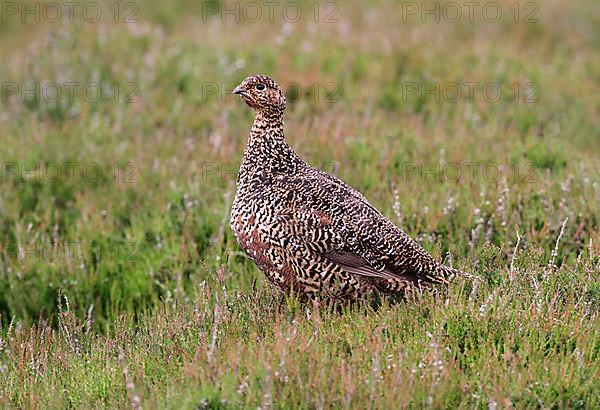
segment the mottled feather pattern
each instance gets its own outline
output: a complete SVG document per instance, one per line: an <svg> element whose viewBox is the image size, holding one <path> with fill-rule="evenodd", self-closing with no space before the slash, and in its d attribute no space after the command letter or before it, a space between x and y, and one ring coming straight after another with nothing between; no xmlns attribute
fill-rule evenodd
<svg viewBox="0 0 600 410"><path fill-rule="evenodd" d="M312 167L299 157L285 141L283 129L285 98L279 86L269 76L257 75L246 79L234 90L256 113L238 176L236 193L231 212L231 227L239 243L270 281L282 288L312 299L326 298L343 303L366 298L374 292L403 294L407 289L428 287L433 284L445 284L458 275L469 276L463 272L442 265L434 259L418 244L370 204L364 196L337 178Z"/></svg>

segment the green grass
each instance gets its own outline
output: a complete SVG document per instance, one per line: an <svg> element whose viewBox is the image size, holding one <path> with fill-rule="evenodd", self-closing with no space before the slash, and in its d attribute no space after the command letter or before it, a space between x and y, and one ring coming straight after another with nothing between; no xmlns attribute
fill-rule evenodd
<svg viewBox="0 0 600 410"><path fill-rule="evenodd" d="M273 405L278 408L356 408L441 407L594 408L600 405L599 273L600 269L600 99L599 8L595 1L566 2L554 0L541 2L536 23L514 23L509 8L515 1L499 1L505 13L501 22L422 22L418 17L402 22L401 2L339 2L336 23L324 23L325 8L315 24L310 1L301 1L305 18L287 25L276 12L274 24L205 17L200 2L183 1L164 3L140 1L136 24L113 23L109 3L102 3L106 18L99 22L24 23L10 16L0 26L0 285L0 406L12 408L116 407L233 408ZM251 110L226 92L253 73L268 73L289 90L286 131L290 144L314 165L334 173L358 189L433 255L478 276L476 283L460 281L443 291L374 310L361 305L341 314L315 310L270 288L251 260L242 254L228 227L228 212L235 188L235 178L252 118ZM472 102L463 97L456 102L406 91L407 84L430 88L470 82L499 84L503 93L498 102L486 101L477 87ZM18 92L54 81L63 85L63 97L55 104L43 95L27 98ZM93 102L81 95L84 85L99 84L104 95ZM535 83L537 103L524 103L529 82ZM73 98L68 98L67 82L78 82ZM518 103L514 97L514 83L519 83ZM138 102L124 102L133 92Z"/></svg>

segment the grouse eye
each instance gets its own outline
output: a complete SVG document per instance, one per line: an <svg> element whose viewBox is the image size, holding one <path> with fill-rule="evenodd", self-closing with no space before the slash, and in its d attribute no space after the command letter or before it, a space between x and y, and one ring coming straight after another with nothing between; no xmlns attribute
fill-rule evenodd
<svg viewBox="0 0 600 410"><path fill-rule="evenodd" d="M266 89L266 86L263 84L258 84L257 86L256 84L256 88L258 91L262 91Z"/></svg>

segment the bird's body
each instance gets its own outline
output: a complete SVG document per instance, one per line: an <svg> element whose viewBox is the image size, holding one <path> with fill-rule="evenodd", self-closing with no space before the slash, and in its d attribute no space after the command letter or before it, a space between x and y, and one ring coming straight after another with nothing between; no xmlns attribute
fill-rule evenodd
<svg viewBox="0 0 600 410"><path fill-rule="evenodd" d="M419 245L371 205L364 196L337 178L312 167L299 157L285 141L283 130L283 115L285 100L278 86L267 76L254 76L247 79L235 90L246 89L263 83L274 92L263 101L282 99L282 103L270 105L260 100L263 95L242 95L248 104L257 111L238 176L238 185L231 213L231 227L239 243L269 280L283 289L312 299L325 298L338 302L347 302L365 298L374 292L402 293L408 288L436 283L446 283L461 271L439 264Z"/></svg>

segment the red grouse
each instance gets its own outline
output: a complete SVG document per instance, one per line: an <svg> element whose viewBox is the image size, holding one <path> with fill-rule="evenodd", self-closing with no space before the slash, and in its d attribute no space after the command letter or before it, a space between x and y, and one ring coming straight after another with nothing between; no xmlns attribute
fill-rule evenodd
<svg viewBox="0 0 600 410"><path fill-rule="evenodd" d="M255 118L244 153L237 181L237 190L231 212L231 226L238 242L269 280L283 289L311 299L322 299L344 303L366 298L373 293L381 292L402 295L408 289L439 283L447 283L457 275L468 275L460 271L443 265L432 258L425 250L369 203L363 195L337 178L310 166L293 151L284 138L283 119L286 102L283 92L274 80L264 74L247 77L234 91L255 111Z"/></svg>

